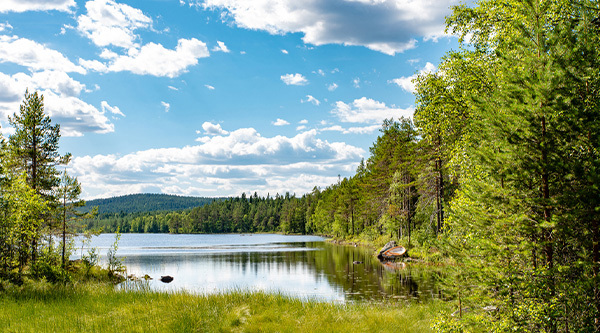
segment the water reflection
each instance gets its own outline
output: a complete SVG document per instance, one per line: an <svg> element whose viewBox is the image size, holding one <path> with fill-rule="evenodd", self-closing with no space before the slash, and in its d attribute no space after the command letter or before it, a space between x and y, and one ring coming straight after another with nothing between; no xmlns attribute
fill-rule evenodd
<svg viewBox="0 0 600 333"><path fill-rule="evenodd" d="M241 235L219 235L219 240L211 239L212 235L142 235L132 235L124 234L122 239L126 245L118 254L127 256L124 261L129 273L140 277L147 273L154 279L149 282L149 288L160 290L185 290L202 293L215 293L233 290L245 290L274 292L304 298L332 301L399 299L425 300L440 297L441 293L436 284L440 273L430 269L414 269L409 266L399 270L392 270L381 264L368 249L330 244L319 238L304 238L300 236L259 235L241 240ZM176 279L167 285L157 280L163 275L171 275ZM109 248L103 243L94 241L101 250ZM187 236L180 239L172 236ZM252 238L249 244L244 242ZM137 240L141 246L135 246Z"/></svg>

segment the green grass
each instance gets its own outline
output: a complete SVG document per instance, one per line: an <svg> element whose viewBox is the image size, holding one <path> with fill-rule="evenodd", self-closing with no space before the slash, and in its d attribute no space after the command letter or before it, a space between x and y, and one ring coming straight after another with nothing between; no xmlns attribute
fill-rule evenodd
<svg viewBox="0 0 600 333"><path fill-rule="evenodd" d="M431 321L439 312L448 310L448 305L438 300L422 304L402 302L379 303L337 304L294 299L286 296L260 293L240 292L203 296L184 293L165 293L141 291L116 291L111 285L95 284L86 284L75 286L56 286L44 283L25 283L26 287L0 286L0 322L0 331L6 332L244 332L429 332Z"/></svg>

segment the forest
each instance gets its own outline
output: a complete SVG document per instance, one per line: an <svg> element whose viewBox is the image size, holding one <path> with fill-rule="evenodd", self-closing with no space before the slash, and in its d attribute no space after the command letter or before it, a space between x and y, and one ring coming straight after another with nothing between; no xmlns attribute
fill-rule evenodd
<svg viewBox="0 0 600 333"><path fill-rule="evenodd" d="M79 210L89 212L93 207L97 207L99 216L107 215L117 213L123 213L127 214L132 213L163 211L178 211L185 210L204 205L223 198L217 198L195 197L163 194L151 193L143 194L132 194L109 198L88 200L85 206Z"/></svg>
<svg viewBox="0 0 600 333"><path fill-rule="evenodd" d="M298 197L290 194L262 197L246 194L182 211L106 215L84 219L77 216L79 188L76 180L58 172L56 166L70 159L57 154L58 130L40 110L43 100L37 93L26 95L20 112L10 119L17 132L2 142L2 169L0 225L1 269L3 277L31 266L34 272L60 271L60 250L76 220L86 228L102 228L106 231L191 233L272 232L318 234L376 244L393 239L409 248L409 253L425 255L448 268L447 294L461 305L461 318L442 317L433 325L437 331L485 330L490 331L600 331L600 97L600 5L598 1L482 0L474 7L456 5L447 20L447 31L459 37L461 47L444 55L436 72L421 73L416 80L416 108L413 119L386 120L368 158L360 163L355 175ZM27 121L37 121L34 131Z"/></svg>

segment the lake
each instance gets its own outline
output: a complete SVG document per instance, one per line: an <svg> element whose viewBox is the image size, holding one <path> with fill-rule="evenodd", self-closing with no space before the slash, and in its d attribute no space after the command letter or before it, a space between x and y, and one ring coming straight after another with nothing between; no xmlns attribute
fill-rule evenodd
<svg viewBox="0 0 600 333"><path fill-rule="evenodd" d="M373 255L373 251L365 248L331 244L316 236L296 236L272 234L217 234L213 235L135 234L122 234L116 257L122 257L127 268L127 274L134 274L139 277L148 274L154 279L148 282L150 289L172 291L185 290L190 292L207 294L239 290L273 292L308 299L341 302L359 300L410 299L421 301L441 297L441 291L435 286L440 274L434 270L407 266L394 269L380 263ZM115 240L115 234L103 234L93 238L91 245L100 251L102 264L106 265L106 253ZM158 281L162 275L174 276L174 281L168 284ZM77 258L81 253L81 248L76 251Z"/></svg>

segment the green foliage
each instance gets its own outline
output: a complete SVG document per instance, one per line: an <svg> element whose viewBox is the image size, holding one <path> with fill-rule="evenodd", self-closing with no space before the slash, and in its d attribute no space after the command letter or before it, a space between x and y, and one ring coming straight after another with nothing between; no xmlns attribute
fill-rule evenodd
<svg viewBox="0 0 600 333"><path fill-rule="evenodd" d="M109 276L113 277L116 273L120 273L124 271L125 267L123 263L124 258L120 257L117 257L118 243L120 239L121 235L118 229L115 235L115 240L112 246L108 250L107 254L108 268L107 266ZM94 259L91 256L90 259Z"/></svg>
<svg viewBox="0 0 600 333"><path fill-rule="evenodd" d="M60 177L56 166L69 163L70 155L60 156L58 152L58 143L60 136L60 125L52 125L50 117L44 113L43 96L27 92L19 112L8 118L15 131L9 138L8 142L0 138L0 277L22 282L28 278L42 279L53 282L67 282L70 278L66 261L70 253L70 242L71 226L79 215L73 208L85 204L77 199L82 191L76 179L68 176L66 172ZM61 253L54 245L54 240L58 234L62 234Z"/></svg>
<svg viewBox="0 0 600 333"><path fill-rule="evenodd" d="M598 76L598 31L591 23L600 9L594 1L536 1L487 0L477 2L476 7L458 6L448 19L449 29L463 37L470 35L470 43L459 53L453 53L444 59L441 72L419 80L417 124L429 133L442 134L438 151L448 153L450 170L457 171L458 189L448 202L450 210L440 244L456 263L449 292L474 308L459 325L466 327L485 327L492 330L543 331L591 331L600 329L600 297L598 292L599 226L597 181L598 145ZM456 132L452 123L464 120L454 110L463 110L468 117L460 137L445 136ZM498 309L496 316L486 315L482 309L491 305ZM453 330L452 321L446 329Z"/></svg>

